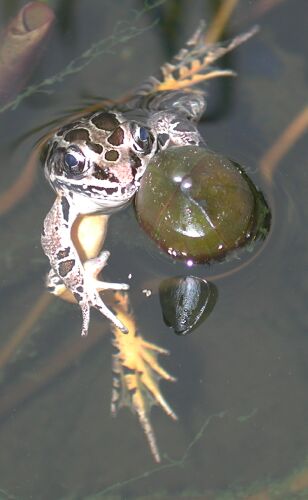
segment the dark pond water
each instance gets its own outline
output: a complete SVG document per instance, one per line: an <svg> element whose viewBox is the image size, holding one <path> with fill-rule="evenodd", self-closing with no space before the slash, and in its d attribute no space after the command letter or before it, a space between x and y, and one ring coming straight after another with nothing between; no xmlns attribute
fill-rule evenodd
<svg viewBox="0 0 308 500"><path fill-rule="evenodd" d="M177 383L161 383L162 392L180 419L175 423L156 407L152 409L151 420L162 456L161 466L155 465L136 416L124 408L114 420L110 415L111 383L111 335L107 321L93 311L89 339L80 338L81 317L78 308L54 299L32 324L24 341L13 347L1 373L0 420L0 498L29 499L156 498L248 498L248 491L273 485L269 498L306 498L304 491L308 442L307 431L308 278L307 193L308 184L307 145L304 133L279 163L270 187L260 173L260 160L294 118L307 106L307 1L284 0L257 19L261 29L258 35L229 55L226 64L237 72L239 78L208 85L208 112L199 126L209 146L242 164L257 185L262 188L274 214L271 233L260 255L241 270L242 261L194 268L193 273L206 278L240 268L222 279L213 279L219 294L215 309L204 324L187 337L177 337L163 323L156 289L161 279L188 272L184 265L171 263L150 245L136 222L131 208L112 217L105 247L112 252L106 275L111 281L124 281L132 274L130 295L140 332L147 339L170 350L169 358L160 357L161 365L178 378ZM111 51L102 54L80 71L49 88L52 94L36 93L22 101L17 109L0 113L1 169L0 191L5 192L19 175L37 140L49 129L47 124L106 96L116 98L151 74L183 44L201 18L212 19L215 1L167 2L143 16L139 25L147 27L157 18L159 22L131 40L119 42ZM49 267L40 245L41 224L55 198L40 169L30 194L1 218L0 314L2 356L16 331L27 327L26 318L44 292L43 278ZM126 20L129 27L133 24L134 10L142 10L141 0L119 2L92 0L85 2L55 0L48 3L56 10L57 20L42 58L33 75L32 84L56 74L96 42L113 34L119 20ZM251 28L256 2L241 0L228 29L229 37ZM24 2L0 0L0 22L3 27ZM299 493L286 486L294 471L301 471L304 479ZM91 333L101 332L99 339L80 356L80 343L90 342ZM153 295L146 297L142 290L150 287Z"/></svg>

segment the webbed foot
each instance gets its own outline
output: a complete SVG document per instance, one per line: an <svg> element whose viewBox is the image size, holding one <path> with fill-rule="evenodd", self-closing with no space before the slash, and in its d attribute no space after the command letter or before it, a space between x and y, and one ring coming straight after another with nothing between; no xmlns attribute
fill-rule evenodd
<svg viewBox="0 0 308 500"><path fill-rule="evenodd" d="M84 276L83 285L79 285L74 292L70 291L65 285L62 279L56 273L52 268L46 278L46 286L51 293L72 302L78 302L82 312L82 330L81 335L86 336L88 332L90 317L90 308L93 307L98 310L118 328L120 329L122 333L127 333L127 329L110 309L106 305L98 293L105 290L128 290L130 285L122 283L111 283L98 280L97 277L105 266L110 255L109 251L102 251L98 257L89 260L84 263Z"/></svg>

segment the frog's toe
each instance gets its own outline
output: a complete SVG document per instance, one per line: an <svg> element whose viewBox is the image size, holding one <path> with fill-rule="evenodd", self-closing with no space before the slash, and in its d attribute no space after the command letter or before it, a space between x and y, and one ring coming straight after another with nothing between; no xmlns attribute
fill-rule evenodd
<svg viewBox="0 0 308 500"><path fill-rule="evenodd" d="M110 255L110 251L104 250L97 257L87 260L83 265L85 270L88 275L95 277L98 275L107 264L108 259Z"/></svg>
<svg viewBox="0 0 308 500"><path fill-rule="evenodd" d="M90 284L89 285L98 292L106 290L124 291L129 289L129 285L125 283L117 283L102 281L97 279L98 274L100 273L105 266L110 255L109 251L104 250L100 253L98 257L89 260L84 263L84 267L87 278Z"/></svg>
<svg viewBox="0 0 308 500"><path fill-rule="evenodd" d="M128 333L128 329L126 327L117 317L105 304L98 294L99 293L97 293L94 300L91 305L101 312L104 316L112 322L115 327L119 329L123 333L127 334Z"/></svg>
<svg viewBox="0 0 308 500"><path fill-rule="evenodd" d="M106 305L101 298L98 292L95 288L87 287L87 290L83 292L83 297L77 293L75 293L75 297L78 302L82 312L83 323L81 336L86 336L88 332L90 317L90 308L92 307L96 309L104 316L117 328L123 333L128 333L128 330L122 322L117 317Z"/></svg>
<svg viewBox="0 0 308 500"><path fill-rule="evenodd" d="M131 287L127 284L123 283L114 283L96 280L95 281L96 288L98 291L111 290L116 290L125 291L129 289Z"/></svg>
<svg viewBox="0 0 308 500"><path fill-rule="evenodd" d="M104 282L98 280L97 277L102 270L106 265L108 259L110 255L110 252L104 249L97 257L88 260L83 263L84 270L88 284L88 287L96 290L97 292L108 289L124 289L122 288L113 288L117 284Z"/></svg>
<svg viewBox="0 0 308 500"><path fill-rule="evenodd" d="M82 315L82 327L81 336L87 336L88 334L89 325L90 319L90 307L87 301L83 303L79 303L81 309Z"/></svg>

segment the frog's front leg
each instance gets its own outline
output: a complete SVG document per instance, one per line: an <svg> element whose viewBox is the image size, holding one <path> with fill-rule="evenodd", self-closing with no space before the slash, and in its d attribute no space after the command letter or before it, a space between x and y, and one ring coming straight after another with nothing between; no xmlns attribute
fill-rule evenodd
<svg viewBox="0 0 308 500"><path fill-rule="evenodd" d="M41 240L43 249L50 261L51 271L48 276L47 284L50 289L60 287L62 282L68 290L71 292L81 308L83 321L82 330L82 335L87 335L90 317L90 308L93 307L97 309L113 323L118 328L123 332L127 334L127 329L104 303L98 292L108 289L115 290L126 290L130 287L126 284L109 283L97 280L97 276L106 264L109 256L109 252L104 251L100 253L98 257L88 260L83 264L72 240L72 227L79 214L78 210L75 206L70 198L66 196L58 196L50 211L47 215L44 222L44 227Z"/></svg>

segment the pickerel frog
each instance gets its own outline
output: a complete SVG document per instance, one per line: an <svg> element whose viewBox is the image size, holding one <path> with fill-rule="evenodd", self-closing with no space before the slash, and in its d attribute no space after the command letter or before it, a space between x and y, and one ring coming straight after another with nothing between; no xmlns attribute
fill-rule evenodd
<svg viewBox="0 0 308 500"><path fill-rule="evenodd" d="M47 278L47 286L52 293L79 304L83 318L82 335L87 335L88 331L91 307L96 308L111 322L115 335L114 343L118 351L114 358L115 377L112 404L113 412L129 401L135 410L146 433L154 458L159 462L159 454L149 419L149 401L159 403L172 418L177 417L162 396L158 384L158 378L174 380L156 361L157 354L167 352L137 335L133 316L130 312L127 294L120 293L129 289L128 284L104 282L97 278L107 262L110 253L102 248L110 215L129 204L138 190L140 182L149 162L157 153L170 147L189 145L197 146L204 143L196 125L206 107L206 91L193 87L213 77L233 75L232 71L213 68L212 63L251 37L256 30L238 36L228 43L209 45L205 43L204 26L202 25L171 62L162 66L160 76L149 78L118 106L110 105L79 118L59 129L49 142L45 165L45 175L58 196L45 219L42 237L42 246L50 261L51 269ZM100 294L105 290L115 290L113 311L106 305Z"/></svg>

